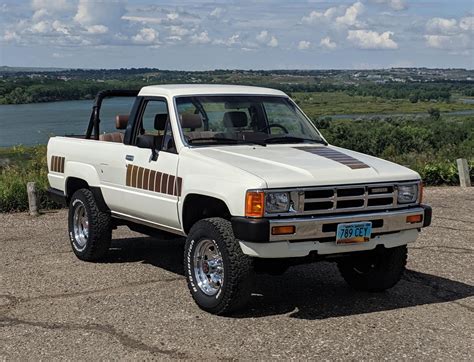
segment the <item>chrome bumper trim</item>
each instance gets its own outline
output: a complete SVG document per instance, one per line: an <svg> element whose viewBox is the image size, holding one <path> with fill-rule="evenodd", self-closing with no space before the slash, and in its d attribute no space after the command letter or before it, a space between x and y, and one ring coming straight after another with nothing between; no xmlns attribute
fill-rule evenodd
<svg viewBox="0 0 474 362"><path fill-rule="evenodd" d="M372 213L362 213L332 216L319 216L279 219L270 219L270 234L273 226L295 225L295 233L290 235L270 235L270 241L314 240L325 238L336 237L336 231L323 231L323 226L329 224L348 223L352 222L382 220L384 224L380 227L373 227L372 232L374 234L393 232L412 229L418 229L423 227L423 220L419 223L406 223L406 216L422 214L424 217L424 209L419 207L402 210L394 210Z"/></svg>

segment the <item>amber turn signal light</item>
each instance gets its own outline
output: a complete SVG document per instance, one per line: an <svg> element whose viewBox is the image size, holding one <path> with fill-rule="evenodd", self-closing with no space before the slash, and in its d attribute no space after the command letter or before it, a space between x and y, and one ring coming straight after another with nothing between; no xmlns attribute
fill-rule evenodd
<svg viewBox="0 0 474 362"><path fill-rule="evenodd" d="M272 227L272 235L283 235L294 234L295 232L295 226L291 225L289 226L276 226Z"/></svg>
<svg viewBox="0 0 474 362"><path fill-rule="evenodd" d="M408 223L420 223L423 219L423 215L419 214L421 215L415 215L407 216L406 221Z"/></svg>
<svg viewBox="0 0 474 362"><path fill-rule="evenodd" d="M256 191L249 191L246 193L245 216L248 217L262 217L264 214L264 193Z"/></svg>

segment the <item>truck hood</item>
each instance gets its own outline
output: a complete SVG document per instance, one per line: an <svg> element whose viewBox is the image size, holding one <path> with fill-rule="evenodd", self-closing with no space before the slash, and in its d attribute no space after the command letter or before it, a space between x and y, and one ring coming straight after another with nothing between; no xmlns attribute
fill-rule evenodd
<svg viewBox="0 0 474 362"><path fill-rule="evenodd" d="M421 177L415 172L405 167L374 157L334 146L314 145L303 144L299 145L292 144L288 145L248 146L227 146L207 148L195 148L194 150L203 156L220 161L225 164L239 168L257 176L264 180L269 188L274 188L314 186L363 183L417 180Z"/></svg>

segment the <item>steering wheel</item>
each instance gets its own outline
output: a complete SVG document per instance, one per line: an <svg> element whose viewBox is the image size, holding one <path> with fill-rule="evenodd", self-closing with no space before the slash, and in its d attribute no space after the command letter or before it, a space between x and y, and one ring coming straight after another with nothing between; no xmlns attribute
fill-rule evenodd
<svg viewBox="0 0 474 362"><path fill-rule="evenodd" d="M277 127L275 128L280 128L285 134L289 134L289 131L283 126L279 124L270 124L259 130L259 132L264 132L272 128Z"/></svg>

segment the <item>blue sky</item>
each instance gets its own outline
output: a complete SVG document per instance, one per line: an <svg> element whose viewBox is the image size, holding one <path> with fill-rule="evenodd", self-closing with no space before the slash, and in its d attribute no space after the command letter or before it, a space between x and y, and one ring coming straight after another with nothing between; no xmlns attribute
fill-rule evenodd
<svg viewBox="0 0 474 362"><path fill-rule="evenodd" d="M403 67L451 67L474 68L474 0L432 1L384 0L322 1L315 0L297 1L268 0L214 1L182 0L168 1L72 0L3 0L0 4L0 65L93 68L150 67L165 69L199 70L214 69L353 69Z"/></svg>

